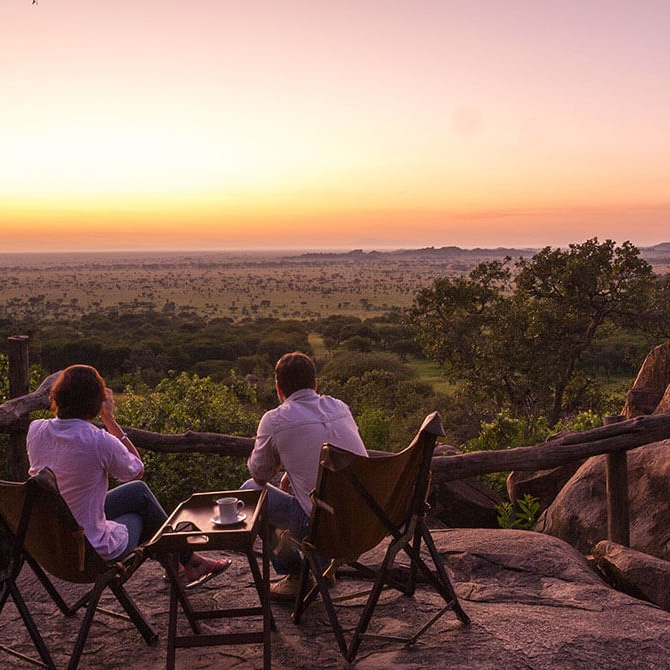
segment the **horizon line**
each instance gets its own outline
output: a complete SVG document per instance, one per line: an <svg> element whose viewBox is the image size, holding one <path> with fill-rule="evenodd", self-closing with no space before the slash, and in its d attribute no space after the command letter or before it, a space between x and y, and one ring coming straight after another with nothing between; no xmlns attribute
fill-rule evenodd
<svg viewBox="0 0 670 670"><path fill-rule="evenodd" d="M288 254L342 254L359 252L364 253L387 253L430 250L457 249L465 251L489 251L508 250L531 251L539 250L547 247L566 248L571 244L580 244L571 242L565 245L540 244L530 245L460 246L456 244L447 245L399 246L377 246L359 245L348 247L337 246L329 247L313 247L309 246L301 247L286 247L278 246L274 247L206 248L201 247L176 249L172 248L102 249L95 248L89 249L37 250L6 250L0 251L0 256L53 255L89 255L93 254L114 255L130 254L134 255L151 254L204 254L211 253L242 254L277 253ZM644 245L633 244L639 249L650 249L670 245L668 240ZM618 245L623 243L614 242Z"/></svg>

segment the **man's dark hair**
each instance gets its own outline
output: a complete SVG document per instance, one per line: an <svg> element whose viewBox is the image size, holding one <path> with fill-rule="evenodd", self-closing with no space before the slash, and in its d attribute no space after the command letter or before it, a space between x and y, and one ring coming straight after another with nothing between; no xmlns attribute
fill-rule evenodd
<svg viewBox="0 0 670 670"><path fill-rule="evenodd" d="M91 420L99 414L101 406L106 396L106 387L103 379L95 368L87 365L73 365L63 371L54 384L50 392L50 398L52 402L52 411L61 419L71 419L75 418L87 420Z"/></svg>
<svg viewBox="0 0 670 670"><path fill-rule="evenodd" d="M316 367L314 361L308 356L301 352L293 352L285 354L280 358L275 367L275 375L278 386L286 398L296 391L303 389L316 389Z"/></svg>

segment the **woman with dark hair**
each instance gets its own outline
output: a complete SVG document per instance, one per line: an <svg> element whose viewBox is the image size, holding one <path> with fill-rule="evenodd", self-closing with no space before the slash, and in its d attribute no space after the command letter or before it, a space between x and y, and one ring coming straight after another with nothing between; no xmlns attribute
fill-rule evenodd
<svg viewBox="0 0 670 670"><path fill-rule="evenodd" d="M150 489L141 479L145 470L137 449L115 419L113 394L95 368L85 365L72 365L62 372L51 389L51 409L56 418L32 420L27 433L27 448L31 477L44 467L49 467L55 474L60 492L78 523L83 527L86 537L103 559L110 560L123 556L154 535L168 517ZM181 557L187 587L193 587L226 570L231 564L230 559L215 561L190 552ZM108 480L110 476L124 483L108 491ZM106 431L96 427L92 422L99 414Z"/></svg>

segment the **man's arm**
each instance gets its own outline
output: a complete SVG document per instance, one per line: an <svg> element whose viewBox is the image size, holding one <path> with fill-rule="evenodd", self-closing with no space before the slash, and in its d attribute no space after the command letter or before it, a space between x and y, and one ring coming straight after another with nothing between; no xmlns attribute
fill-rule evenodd
<svg viewBox="0 0 670 670"><path fill-rule="evenodd" d="M248 459L247 464L251 476L258 485L265 486L275 475L281 467L281 463L271 434L261 432L261 428L263 421L259 425L259 429L252 452Z"/></svg>

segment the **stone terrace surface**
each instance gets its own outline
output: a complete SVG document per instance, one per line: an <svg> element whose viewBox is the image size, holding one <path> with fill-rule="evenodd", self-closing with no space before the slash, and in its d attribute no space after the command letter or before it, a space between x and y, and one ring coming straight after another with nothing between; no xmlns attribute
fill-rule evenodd
<svg viewBox="0 0 670 670"><path fill-rule="evenodd" d="M448 555L460 601L473 622L466 628L450 610L411 649L395 643L364 640L355 663L349 665L341 658L322 606L317 604L306 613L299 627L290 621L290 605L272 604L278 630L273 634L272 667L301 669L324 668L455 668L559 670L585 668L670 669L670 614L647 603L629 597L606 586L578 553L560 540L528 531L463 529L433 531L439 552ZM161 636L158 646L149 648L129 622L97 613L82 659L81 668L125 669L129 666L151 670L165 667L165 644L169 593L158 564L149 560L128 583L128 590L142 606ZM27 567L20 578L38 625L59 667L65 667L81 617L63 618ZM421 584L414 599L385 591L370 626L370 633L383 626L386 632L415 631L416 625L440 609L441 600ZM195 608L257 602L245 556L233 554L234 564L228 572L193 592ZM261 645L177 649L177 668L230 668L244 670L263 667ZM34 656L34 650L11 601L1 615L0 640ZM332 594L337 597L370 585L343 568ZM338 603L346 626L351 626L360 600L343 600ZM0 668L34 667L0 651ZM117 608L113 598L105 596L102 605ZM379 560L381 551L374 551L371 558ZM67 585L67 593L74 596L74 587ZM187 631L182 617L180 630Z"/></svg>

